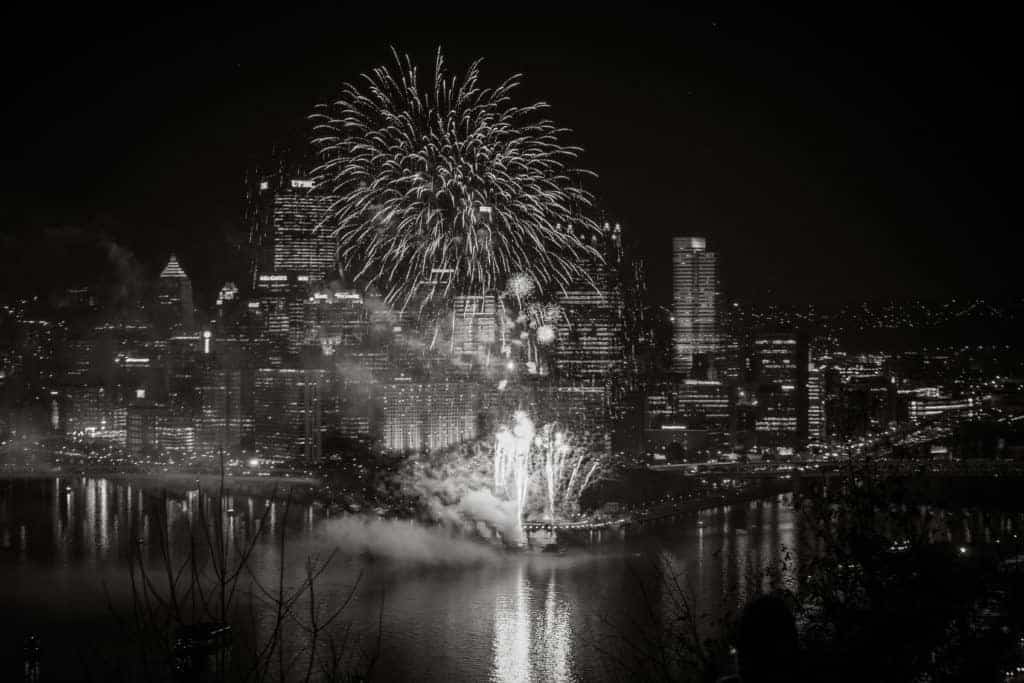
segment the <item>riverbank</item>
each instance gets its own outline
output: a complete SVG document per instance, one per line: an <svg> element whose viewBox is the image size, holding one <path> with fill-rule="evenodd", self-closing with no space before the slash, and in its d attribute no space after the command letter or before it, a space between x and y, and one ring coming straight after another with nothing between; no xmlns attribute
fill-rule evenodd
<svg viewBox="0 0 1024 683"><path fill-rule="evenodd" d="M793 480L777 480L776 482L746 489L731 493L705 496L686 501L667 503L657 506L646 512L634 516L627 524L641 525L684 515L695 514L704 510L725 506L741 504L793 492Z"/></svg>
<svg viewBox="0 0 1024 683"><path fill-rule="evenodd" d="M113 481L184 486L200 486L209 489L218 487L222 479L219 473L201 473L174 471L162 472L132 472L79 469L48 468L30 470L0 469L0 479L32 479L64 477L78 477L101 478ZM277 487L318 487L322 484L320 478L297 475L262 475L225 473L223 480L226 492L242 486L249 488L254 486Z"/></svg>
<svg viewBox="0 0 1024 683"><path fill-rule="evenodd" d="M734 493L705 496L682 502L665 503L643 513L633 513L613 519L601 520L587 520L571 522L524 522L523 528L528 534L547 533L561 533L570 535L581 532L598 532L608 530L620 530L626 533L640 531L645 525L684 516L693 515L705 510L726 506L737 505L772 498L776 496L793 492L792 480L780 480L775 484L742 490Z"/></svg>
<svg viewBox="0 0 1024 683"><path fill-rule="evenodd" d="M268 498L289 496L293 501L324 505L345 512L348 507L338 503L336 494L318 477L284 474L245 474L226 472L223 477L218 473L178 471L155 472L149 471L112 471L88 468L54 468L26 469L0 468L0 480L55 478L101 478L120 483L128 483L182 495L187 491L199 488L212 493L223 487L227 495L253 495ZM638 533L645 526L723 506L735 505L792 492L793 481L780 479L770 483L747 487L732 492L693 497L687 500L664 502L642 511L632 511L610 517L557 522L526 521L523 529L532 534L549 532L575 534L615 530L625 533ZM378 516L406 518L395 509L382 508Z"/></svg>

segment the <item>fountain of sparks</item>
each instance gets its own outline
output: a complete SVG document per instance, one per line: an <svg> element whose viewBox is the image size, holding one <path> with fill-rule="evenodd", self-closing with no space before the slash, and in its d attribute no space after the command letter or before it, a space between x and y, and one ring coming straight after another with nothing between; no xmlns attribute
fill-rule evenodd
<svg viewBox="0 0 1024 683"><path fill-rule="evenodd" d="M537 495L543 497L543 517L546 522L564 521L578 517L580 499L584 491L593 483L603 478L606 464L602 457L581 447L556 424L546 424L538 429L524 411L518 411L514 414L511 428L503 427L496 433L494 451L494 480L495 494L506 496L515 506L515 537L507 540L513 545L524 545L526 541L523 531L523 522L528 506L539 508L541 504L530 506L530 489L534 478L538 480Z"/></svg>
<svg viewBox="0 0 1024 683"><path fill-rule="evenodd" d="M554 521L578 513L580 495L595 481L603 476L603 463L601 458L588 454L586 450L578 447L567 433L559 429L558 424L546 424L539 431L535 440L536 453L543 476L545 499L545 521Z"/></svg>
<svg viewBox="0 0 1024 683"><path fill-rule="evenodd" d="M522 525L530 483L533 473L531 450L535 434L534 423L524 411L518 411L514 414L512 428L502 427L495 436L494 460L494 475L495 493L504 493L515 505L516 522L515 526L516 538L508 540L513 544L524 545L526 541Z"/></svg>

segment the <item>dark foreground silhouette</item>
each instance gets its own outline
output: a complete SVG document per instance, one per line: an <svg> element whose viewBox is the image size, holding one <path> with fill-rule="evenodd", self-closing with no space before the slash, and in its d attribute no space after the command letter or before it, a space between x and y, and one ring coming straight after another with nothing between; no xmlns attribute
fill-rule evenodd
<svg viewBox="0 0 1024 683"><path fill-rule="evenodd" d="M744 609L738 624L736 643L739 673L720 679L720 683L791 683L799 680L799 647L796 621L793 611L785 598L777 594L767 594L754 599Z"/></svg>

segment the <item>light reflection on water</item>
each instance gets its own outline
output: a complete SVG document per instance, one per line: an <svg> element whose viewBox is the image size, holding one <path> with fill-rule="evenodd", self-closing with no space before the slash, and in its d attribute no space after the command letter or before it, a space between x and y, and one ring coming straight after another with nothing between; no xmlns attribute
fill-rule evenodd
<svg viewBox="0 0 1024 683"><path fill-rule="evenodd" d="M572 626L573 608L559 590L557 567L552 565L543 570L534 569L530 577L528 562L520 561L511 570L503 588L495 594L494 625L494 661L489 680L505 683L530 680L565 681L574 679L572 661L573 631ZM546 574L546 584L541 577Z"/></svg>
<svg viewBox="0 0 1024 683"><path fill-rule="evenodd" d="M528 555L498 556L491 562L441 566L415 566L343 555L324 577L323 600L342 597L362 571L359 594L346 615L354 633L373 642L379 620L384 626L378 672L383 679L524 681L529 680L593 680L609 677L595 654L591 637L598 618L623 624L639 603L632 577L643 570L651 548L661 552L695 597L698 609L721 615L737 606L725 597L733 588L741 595L756 589L766 567L781 560L783 546L795 552L799 535L798 517L778 498L744 505L713 509L667 522L636 537L612 539L597 546L572 550L565 556ZM77 636L108 618L102 584L116 592L123 585L130 549L141 538L143 550L156 560L159 537L165 536L183 548L191 525L222 513L230 542L240 545L260 531L261 518L268 540L258 543L257 571L274 573L280 560L276 538L286 528L293 548L286 559L290 580L299 580L306 554L330 552L332 541L321 533L326 513L319 505L286 505L243 493L233 493L219 512L212 498L184 488L165 493L155 485L98 478L0 480L0 604L11 607L0 643L0 660L11 655L26 633L44 633L44 642L65 642L69 629ZM992 523L1020 528L1020 514L992 521L976 514L938 513L936 518L949 522L949 538L957 542L984 537ZM669 604L667 595L653 596L655 606Z"/></svg>
<svg viewBox="0 0 1024 683"><path fill-rule="evenodd" d="M758 549L753 564L772 558L770 549L793 538L792 513L778 500L751 509L740 517L727 508L701 512L699 528L694 515L653 530L651 538L615 539L588 549L575 549L565 556L499 556L492 564L449 567L412 567L343 556L324 578L323 596L341 596L363 571L359 596L347 615L355 633L372 642L383 609L383 651L377 670L384 679L594 680L604 673L587 639L596 618L621 619L635 607L630 576L644 569L652 542L668 555L705 606L716 610L723 588L746 580L747 549ZM91 478L0 481L0 538L11 538L17 554L0 551L0 575L0 598L15 597L25 628L56 632L44 619L72 605L77 614L94 610L98 621L106 615L99 584L115 588L123 582L132 545L142 540L142 550L155 560L161 536L184 548L190 526L219 513L213 500L193 489L164 492L155 485ZM331 544L316 533L326 514L319 506L291 504L286 520L283 503L237 493L225 497L222 512L229 543L241 544L263 524L269 541L261 543L253 561L261 572L274 573L279 561L276 539L286 527L294 549L287 559L291 580L298 580L305 554L328 551Z"/></svg>
<svg viewBox="0 0 1024 683"><path fill-rule="evenodd" d="M505 682L530 680L530 659L531 631L529 599L529 587L525 581L523 564L518 564L512 575L511 590L507 589L495 593L494 626L494 646L495 656L492 680Z"/></svg>

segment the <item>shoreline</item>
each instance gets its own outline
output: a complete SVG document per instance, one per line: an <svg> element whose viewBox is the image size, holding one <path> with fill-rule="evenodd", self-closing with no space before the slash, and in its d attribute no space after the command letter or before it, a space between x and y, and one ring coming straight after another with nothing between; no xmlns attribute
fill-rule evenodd
<svg viewBox="0 0 1024 683"><path fill-rule="evenodd" d="M793 492L792 481L772 486L770 490L758 489L724 495L707 496L683 502L662 504L642 513L626 513L614 519L588 521L560 522L524 521L523 528L527 533L549 532L564 533L618 530L627 533L636 533L647 525L720 507L735 505ZM140 484L191 489L199 487L211 491L220 486L222 476L218 473L162 472L112 472L81 470L37 469L33 470L0 470L0 481L66 478L97 478L120 482L136 482ZM271 496L278 494L284 489L295 487L300 490L289 492L310 503L318 501L327 505L322 480L316 477L275 475L265 476L225 473L223 480L225 492L242 493Z"/></svg>
<svg viewBox="0 0 1024 683"><path fill-rule="evenodd" d="M204 485L210 483L219 484L222 476L216 473L165 472L160 473L148 472L114 472L79 470L52 470L0 470L0 481L5 480L84 477L108 479L114 481L144 481L161 482L169 484L200 483ZM311 477L240 475L225 473L224 477L225 489L230 490L232 484L240 486L262 485L278 487L284 485L317 487L322 483L319 478Z"/></svg>
<svg viewBox="0 0 1024 683"><path fill-rule="evenodd" d="M700 512L704 510L750 502L756 500L765 499L794 492L791 480L788 484L772 486L770 491L761 490L706 497L662 507L653 511L638 516L633 523L640 524L649 523L678 516Z"/></svg>

